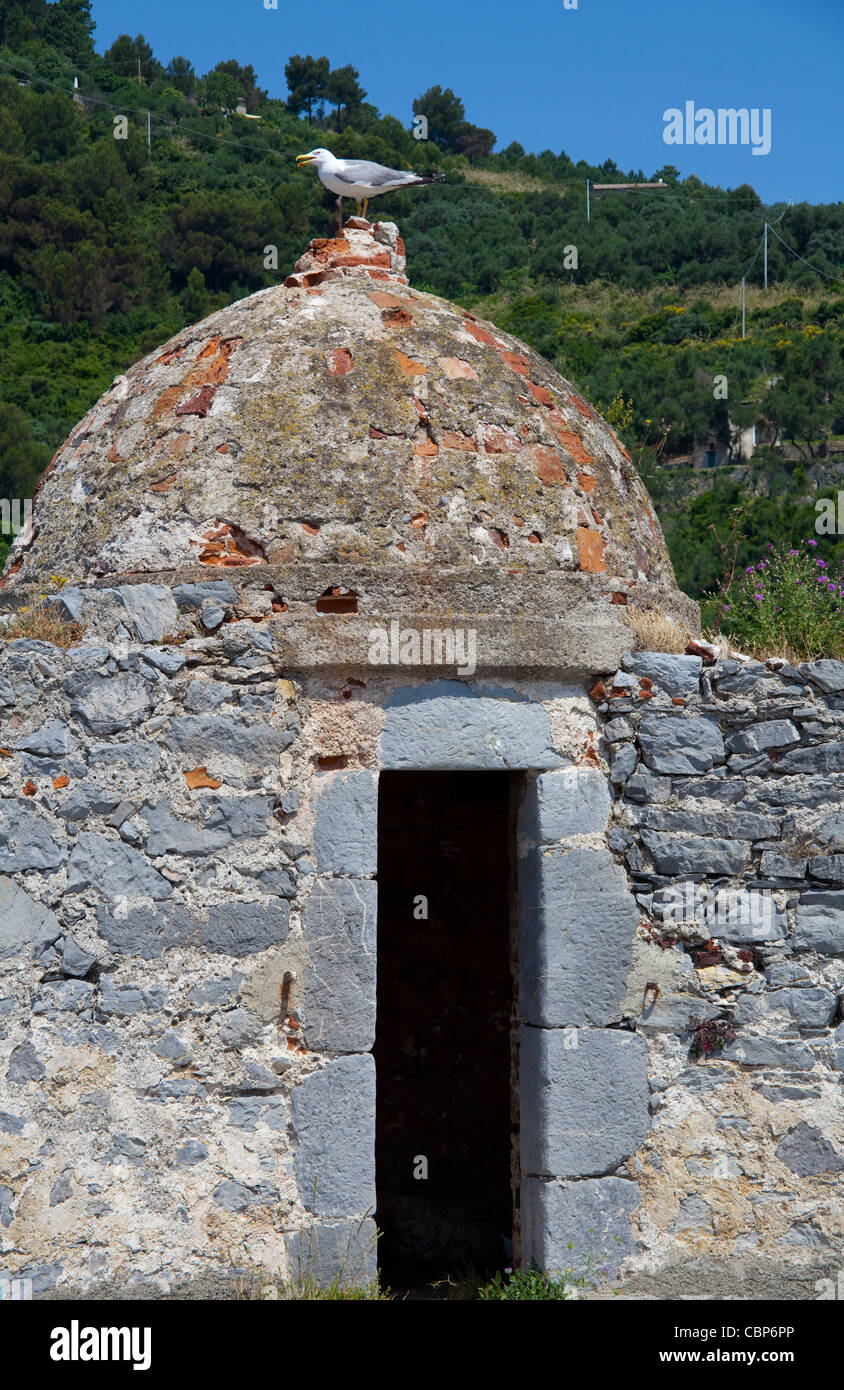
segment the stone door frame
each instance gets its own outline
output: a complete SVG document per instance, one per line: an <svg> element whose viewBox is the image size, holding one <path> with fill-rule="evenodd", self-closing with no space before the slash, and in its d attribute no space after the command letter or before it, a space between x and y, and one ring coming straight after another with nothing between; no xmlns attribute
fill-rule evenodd
<svg viewBox="0 0 844 1390"><path fill-rule="evenodd" d="M580 1267L590 1257L614 1268L635 1248L629 1217L640 1203L638 1184L623 1166L646 1137L649 1126L646 1042L618 1024L639 914L625 875L606 847L605 833L612 802L608 779L599 768L569 764L553 748L549 715L544 706L512 691L486 691L457 681L436 681L398 691L387 701L376 770L337 771L314 782L314 852L317 880L302 910L307 954L304 1001L309 1045L333 1054L323 1074L326 1104L331 1096L335 1142L356 1158L356 1178L326 1207L308 1206L311 1170L297 1171L304 1205L324 1216L358 1219L375 1210L375 1081L372 1048L375 1036L378 786L379 771L503 771L524 774L517 824L520 1057L519 1071L521 1200L514 1227L521 1228L521 1261L549 1269ZM339 1072L345 1066L354 1098L352 1105L340 1105ZM329 1087L327 1074L335 1070L338 1086Z"/></svg>

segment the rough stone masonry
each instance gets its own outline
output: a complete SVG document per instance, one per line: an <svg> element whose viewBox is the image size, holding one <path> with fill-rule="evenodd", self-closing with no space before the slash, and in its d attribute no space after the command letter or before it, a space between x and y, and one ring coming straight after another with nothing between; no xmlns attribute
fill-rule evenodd
<svg viewBox="0 0 844 1390"><path fill-rule="evenodd" d="M833 661L792 668L636 651L624 610L635 603L695 632L695 607L678 592L649 500L612 433L575 391L524 345L407 284L396 229L353 222L343 237L314 245L289 283L212 315L122 377L60 449L8 565L0 604L6 624L38 601L79 629L69 646L18 637L0 642L0 1269L32 1278L37 1296L200 1297L258 1287L265 1276L368 1279L376 1272L374 1163L378 773L383 769L510 769L523 779L518 836L521 1256L553 1269L605 1256L619 1287L637 1296L816 1296L815 1283L842 1267L842 1037L844 666ZM478 666L470 680L417 662L373 667L368 633L399 618L402 627L476 630Z"/></svg>

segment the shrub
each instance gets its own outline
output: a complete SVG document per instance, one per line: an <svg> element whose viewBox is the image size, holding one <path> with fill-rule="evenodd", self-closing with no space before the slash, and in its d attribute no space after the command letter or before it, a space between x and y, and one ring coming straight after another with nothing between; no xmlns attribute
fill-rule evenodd
<svg viewBox="0 0 844 1390"><path fill-rule="evenodd" d="M768 555L731 580L723 593L723 626L737 647L749 654L763 656L780 655L791 659L807 660L844 655L844 570L837 570L813 553L818 542L808 538L801 548L776 549L770 544Z"/></svg>
<svg viewBox="0 0 844 1390"><path fill-rule="evenodd" d="M489 1282L478 1289L477 1298L481 1301L566 1301L578 1298L580 1289L588 1287L597 1289L597 1285L589 1273L592 1261L590 1256L584 1273L576 1275L571 1270L543 1272L534 1264L525 1269L498 1271ZM603 1276L609 1272L605 1267L599 1271Z"/></svg>

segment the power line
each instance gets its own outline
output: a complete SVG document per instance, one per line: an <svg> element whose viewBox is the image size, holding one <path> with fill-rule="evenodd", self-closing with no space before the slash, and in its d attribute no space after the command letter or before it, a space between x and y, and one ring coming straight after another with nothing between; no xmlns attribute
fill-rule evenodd
<svg viewBox="0 0 844 1390"><path fill-rule="evenodd" d="M818 267L814 265L788 245L779 235L772 226L770 229L785 248L787 250L800 261L808 266L817 273L837 283L844 283L842 277L832 275Z"/></svg>

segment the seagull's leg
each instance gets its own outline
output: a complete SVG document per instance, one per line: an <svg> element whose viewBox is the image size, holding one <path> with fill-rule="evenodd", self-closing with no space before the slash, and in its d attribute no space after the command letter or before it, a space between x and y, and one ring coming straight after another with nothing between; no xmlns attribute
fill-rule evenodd
<svg viewBox="0 0 844 1390"><path fill-rule="evenodd" d="M368 198L364 198L363 203L363 217L366 221L367 218Z"/></svg>
<svg viewBox="0 0 844 1390"><path fill-rule="evenodd" d="M361 215L361 201L356 198L356 213L359 218Z"/></svg>
<svg viewBox="0 0 844 1390"><path fill-rule="evenodd" d="M342 231L342 195L338 195L336 200L335 231L338 233Z"/></svg>

